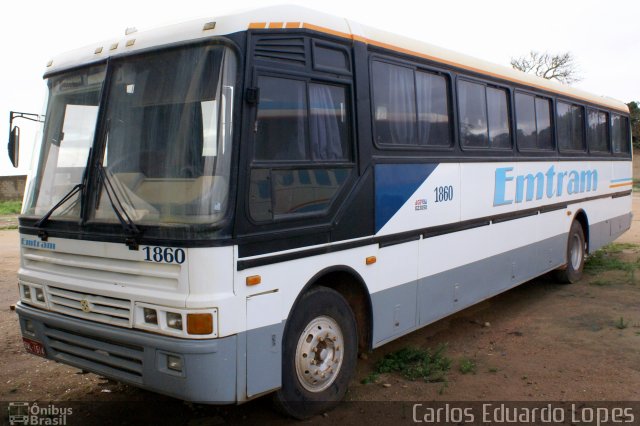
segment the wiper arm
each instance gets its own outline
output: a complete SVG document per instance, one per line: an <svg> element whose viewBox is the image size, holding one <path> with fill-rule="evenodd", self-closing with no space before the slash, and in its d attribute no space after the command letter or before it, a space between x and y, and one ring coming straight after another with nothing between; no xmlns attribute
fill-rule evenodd
<svg viewBox="0 0 640 426"><path fill-rule="evenodd" d="M59 208L63 205L77 193L81 191L85 186L84 182L83 182L76 185L55 205L36 222L35 225L37 228L42 228L44 224L48 221L51 215ZM42 229L40 229L38 235L43 241L47 241L48 236L46 232Z"/></svg>
<svg viewBox="0 0 640 426"><path fill-rule="evenodd" d="M47 241L48 235L46 231L42 228L48 221L52 214L74 196L76 193L81 192L81 197L80 202L82 206L82 195L85 195L83 191L86 187L86 182L88 174L89 165L91 161L92 153L92 149L90 148L87 158L87 162L83 174L81 182L73 187L63 198L38 220L35 224L36 228L40 228L38 234L39 238L43 241Z"/></svg>
<svg viewBox="0 0 640 426"><path fill-rule="evenodd" d="M142 232L136 225L127 212L118 196L113 184L102 164L97 163L98 176L100 181L102 181L104 188L113 210L115 213L127 236L125 243L129 248L131 250L139 250L139 240L142 234Z"/></svg>

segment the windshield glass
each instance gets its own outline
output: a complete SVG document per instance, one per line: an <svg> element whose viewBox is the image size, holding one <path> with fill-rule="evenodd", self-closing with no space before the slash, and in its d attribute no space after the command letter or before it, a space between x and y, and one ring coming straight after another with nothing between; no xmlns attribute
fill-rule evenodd
<svg viewBox="0 0 640 426"><path fill-rule="evenodd" d="M89 150L93 143L97 117L100 94L105 75L105 66L97 66L80 71L71 72L61 76L51 77L47 82L49 91L44 132L37 169L33 184L29 187L25 205L25 214L43 215L69 192L76 184L80 183L86 166ZM79 195L72 200L53 212L53 216L69 218L80 218Z"/></svg>
<svg viewBox="0 0 640 426"><path fill-rule="evenodd" d="M140 224L214 223L222 219L228 204L234 88L236 73L235 57L229 49L221 46L183 48L124 59L113 63L107 101L105 143L101 157L105 172L124 208L134 222ZM98 221L116 221L117 217L101 182L94 219Z"/></svg>

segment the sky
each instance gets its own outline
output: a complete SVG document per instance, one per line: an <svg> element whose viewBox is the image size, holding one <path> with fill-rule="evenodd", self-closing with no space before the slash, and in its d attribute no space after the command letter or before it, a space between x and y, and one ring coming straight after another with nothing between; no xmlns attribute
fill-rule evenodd
<svg viewBox="0 0 640 426"><path fill-rule="evenodd" d="M525 55L531 50L555 53L568 51L574 54L582 80L574 86L598 95L606 95L625 102L640 101L640 40L637 33L640 4L637 0L538 0L525 2L516 0L457 0L453 1L407 0L353 2L342 0L309 1L305 0L236 0L229 2L194 0L167 1L127 0L111 0L104 2L69 0L33 0L27 3L5 2L0 20L0 49L5 55L0 68L0 135L5 135L0 141L0 175L27 174L31 167L31 154L36 136L36 126L20 119L21 134L20 167L15 170L9 162L6 147L9 131L9 111L43 113L45 84L42 78L47 61L59 53L123 35L126 28L135 27L140 30L201 17L214 17L242 10L286 3L306 6L507 66L511 58Z"/></svg>

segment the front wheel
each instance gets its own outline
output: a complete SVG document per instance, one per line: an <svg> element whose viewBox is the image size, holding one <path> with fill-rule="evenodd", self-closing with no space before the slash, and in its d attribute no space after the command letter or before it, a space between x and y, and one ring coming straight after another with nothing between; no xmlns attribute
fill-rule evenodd
<svg viewBox="0 0 640 426"><path fill-rule="evenodd" d="M586 254L586 246L584 233L581 224L575 220L571 226L567 246L567 264L563 269L556 271L556 278L563 283L574 283L581 279L585 262Z"/></svg>
<svg viewBox="0 0 640 426"><path fill-rule="evenodd" d="M283 341L282 386L275 396L276 406L285 413L295 418L302 419L331 409L343 398L354 372L357 359L357 335L355 318L347 302L341 294L329 288L323 287L316 287L305 293L299 301L288 321Z"/></svg>

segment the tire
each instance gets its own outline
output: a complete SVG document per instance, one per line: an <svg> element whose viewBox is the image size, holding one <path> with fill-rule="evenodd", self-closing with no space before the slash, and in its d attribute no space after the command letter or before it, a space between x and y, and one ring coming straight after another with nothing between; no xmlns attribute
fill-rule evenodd
<svg viewBox="0 0 640 426"><path fill-rule="evenodd" d="M348 303L340 293L326 287L316 287L306 292L297 303L286 325L283 339L282 386L275 394L274 401L277 409L285 414L298 419L305 419L333 408L343 399L349 383L354 373L357 360L357 334L355 317Z"/></svg>
<svg viewBox="0 0 640 426"><path fill-rule="evenodd" d="M567 264L563 268L556 271L556 277L561 283L568 284L577 282L582 278L586 255L586 246L584 233L581 224L577 221L573 221L569 232L569 236L567 244L566 254Z"/></svg>

